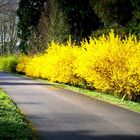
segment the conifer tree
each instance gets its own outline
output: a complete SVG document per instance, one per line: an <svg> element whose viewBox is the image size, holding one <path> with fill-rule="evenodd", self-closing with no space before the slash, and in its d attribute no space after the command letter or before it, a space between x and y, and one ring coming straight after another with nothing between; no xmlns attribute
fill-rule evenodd
<svg viewBox="0 0 140 140"><path fill-rule="evenodd" d="M91 33L93 30L97 30L99 28L100 20L90 5L89 0L84 1L78 0L60 0L60 2L59 3L62 8L64 12L67 17L67 20L70 26L70 32L74 40L76 40L76 42L80 42L83 38L88 38Z"/></svg>
<svg viewBox="0 0 140 140"><path fill-rule="evenodd" d="M131 20L132 16L133 6L131 0L90 0L90 4L91 4L93 8L96 13L101 19L105 26L109 27L110 26L113 24L118 24L124 26Z"/></svg>
<svg viewBox="0 0 140 140"><path fill-rule="evenodd" d="M28 38L30 37L31 33L31 31L36 29L39 20L41 15L41 12L43 9L44 2L47 0L20 0L19 5L19 7L17 11L17 14L19 18L18 29L18 34L21 40L20 44L20 48L22 52L27 54L28 52L29 45L28 42Z"/></svg>

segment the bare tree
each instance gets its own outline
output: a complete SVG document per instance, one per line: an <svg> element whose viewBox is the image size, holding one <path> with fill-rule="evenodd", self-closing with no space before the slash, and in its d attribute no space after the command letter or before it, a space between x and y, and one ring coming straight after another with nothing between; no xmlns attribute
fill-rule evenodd
<svg viewBox="0 0 140 140"><path fill-rule="evenodd" d="M11 16L11 13L15 13L16 9L18 5L18 1L20 0L0 0L0 17L4 17L3 16L6 18L7 17L8 18L10 14Z"/></svg>
<svg viewBox="0 0 140 140"><path fill-rule="evenodd" d="M18 3L18 0L0 0L0 54L3 55L12 54L14 53L16 48L16 44L18 40L17 35L17 20L18 22L16 15L16 11Z"/></svg>
<svg viewBox="0 0 140 140"><path fill-rule="evenodd" d="M67 22L64 14L62 10L59 6L58 4L58 0L49 0L48 2L44 4L44 11L43 11L40 19L39 22L37 29L35 32L33 30L32 35L30 38L30 50L29 50L31 54L36 54L36 53L45 51L48 47L52 40L58 43L64 43L66 42L68 38L70 33L69 29L68 25L69 26Z"/></svg>

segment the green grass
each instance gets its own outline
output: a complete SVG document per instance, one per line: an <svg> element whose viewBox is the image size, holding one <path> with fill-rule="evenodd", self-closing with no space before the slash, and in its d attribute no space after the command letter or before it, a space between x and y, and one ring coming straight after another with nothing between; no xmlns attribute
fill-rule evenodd
<svg viewBox="0 0 140 140"><path fill-rule="evenodd" d="M35 140L34 136L33 135L32 131L24 117L20 112L19 110L9 97L1 90L0 91L0 140Z"/></svg>
<svg viewBox="0 0 140 140"><path fill-rule="evenodd" d="M90 96L91 98L95 98L109 103L119 106L123 107L136 112L140 112L140 101L136 102L133 101L123 100L123 98L118 97L120 96L116 96L113 94L114 95L110 94L100 93L98 92L85 89L84 89L77 87L63 84L55 83L50 83L56 87L60 87L61 88L70 90L76 92L80 93L87 96ZM45 80L40 80L48 83L49 83L49 82Z"/></svg>
<svg viewBox="0 0 140 140"><path fill-rule="evenodd" d="M15 69L18 61L18 57L13 55L14 56L0 56L0 70L5 71L11 72L15 72L16 70Z"/></svg>

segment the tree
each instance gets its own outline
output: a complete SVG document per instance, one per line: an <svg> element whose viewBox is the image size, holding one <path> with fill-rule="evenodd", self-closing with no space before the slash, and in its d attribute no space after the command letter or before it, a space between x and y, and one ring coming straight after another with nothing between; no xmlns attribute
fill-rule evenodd
<svg viewBox="0 0 140 140"><path fill-rule="evenodd" d="M17 27L16 29L17 21L16 12L17 4L17 0L0 0L0 53L1 55L12 54L14 53L16 48L16 44L18 40L17 35Z"/></svg>
<svg viewBox="0 0 140 140"><path fill-rule="evenodd" d="M38 37L40 39L45 39L47 43L51 41L52 40L54 40L60 43L65 42L70 34L72 34L71 35L75 41L79 43L83 38L88 38L92 31L97 29L99 25L99 19L92 9L92 8L89 4L89 0L88 1L84 1L66 0L68 1L60 0L21 0L19 4L19 8L17 12L18 13L19 21L18 27L19 29L19 36L21 40L20 47L22 52L26 53L27 54L30 49L33 49L32 44L33 46L33 41L30 40L35 40L34 38ZM45 37L42 36L45 31ZM42 21L46 19L46 22ZM43 33L41 34L40 29Z"/></svg>
<svg viewBox="0 0 140 140"><path fill-rule="evenodd" d="M20 0L19 5L19 7L17 11L17 14L19 18L18 29L18 33L20 40L21 38L20 48L22 52L27 54L28 53L29 45L29 40L28 40L31 35L31 33L34 29L35 31L43 9L44 3L47 0Z"/></svg>
<svg viewBox="0 0 140 140"><path fill-rule="evenodd" d="M128 29L130 33L133 33L137 35L140 40L140 0L131 0L132 4L134 8L133 13L132 11L133 16L129 23L128 24Z"/></svg>
<svg viewBox="0 0 140 140"><path fill-rule="evenodd" d="M88 38L92 31L98 29L100 24L100 20L93 10L89 3L89 0L84 1L78 0L70 0L64 1L66 0L60 0L59 3L59 4L63 10L67 18L67 20L69 24L70 28L70 32L73 38L76 42L80 42L83 38Z"/></svg>
<svg viewBox="0 0 140 140"><path fill-rule="evenodd" d="M59 1L57 0L49 0L44 6L44 11L43 11L38 24L37 29L38 30L33 31L31 36L30 39L30 43L32 47L30 48L30 52L34 54L35 53L42 52L47 49L49 42L50 44L52 40L58 43L65 43L70 35L69 26L66 20L66 16L64 14L62 10L59 6Z"/></svg>
<svg viewBox="0 0 140 140"><path fill-rule="evenodd" d="M105 26L109 27L110 26L113 24L117 24L125 26L132 17L133 6L132 5L131 0L124 0L126 1L120 0L90 0L90 2L97 15L100 17Z"/></svg>

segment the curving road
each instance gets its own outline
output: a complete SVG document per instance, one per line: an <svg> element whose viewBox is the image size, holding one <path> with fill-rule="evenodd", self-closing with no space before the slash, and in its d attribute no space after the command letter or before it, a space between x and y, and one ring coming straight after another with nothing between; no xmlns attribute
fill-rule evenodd
<svg viewBox="0 0 140 140"><path fill-rule="evenodd" d="M140 140L140 114L104 102L94 99L66 90L56 88L50 85L45 84L38 81L28 79L21 76L16 76L8 73L0 72L0 87L4 89L16 103L20 109L25 113L27 118L37 130L38 134L38 140Z"/></svg>

